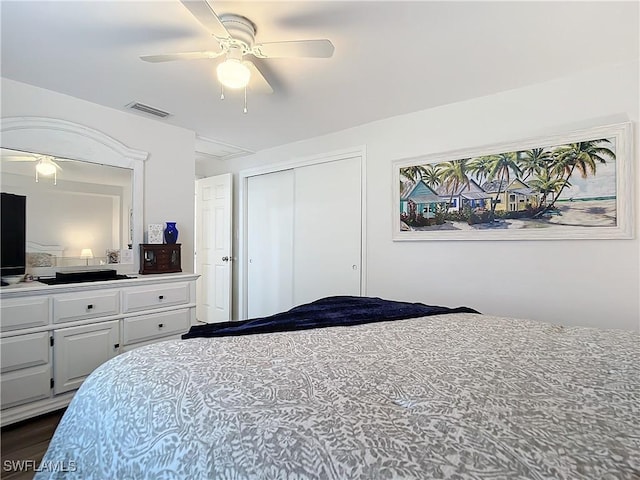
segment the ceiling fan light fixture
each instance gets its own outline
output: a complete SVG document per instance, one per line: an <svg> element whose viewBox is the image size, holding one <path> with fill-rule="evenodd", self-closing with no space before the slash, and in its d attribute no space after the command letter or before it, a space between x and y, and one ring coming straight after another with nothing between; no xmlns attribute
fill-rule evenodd
<svg viewBox="0 0 640 480"><path fill-rule="evenodd" d="M53 175L56 171L56 166L49 160L42 158L36 165L36 169L39 175L48 176Z"/></svg>
<svg viewBox="0 0 640 480"><path fill-rule="evenodd" d="M251 76L251 72L247 63L234 58L229 58L218 65L216 69L219 82L224 86L231 89L238 89L245 88L248 84Z"/></svg>

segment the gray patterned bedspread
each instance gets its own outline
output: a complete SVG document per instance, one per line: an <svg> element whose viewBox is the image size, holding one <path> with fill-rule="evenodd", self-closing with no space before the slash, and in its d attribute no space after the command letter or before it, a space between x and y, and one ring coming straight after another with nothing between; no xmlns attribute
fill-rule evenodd
<svg viewBox="0 0 640 480"><path fill-rule="evenodd" d="M35 478L128 479L436 479L640 479L640 336L629 332L552 326L544 323L466 314L454 314L355 326L226 338L178 340L147 346L117 357L97 369L82 386L59 425L44 460L45 465L74 461L77 471L64 473L39 472Z"/></svg>

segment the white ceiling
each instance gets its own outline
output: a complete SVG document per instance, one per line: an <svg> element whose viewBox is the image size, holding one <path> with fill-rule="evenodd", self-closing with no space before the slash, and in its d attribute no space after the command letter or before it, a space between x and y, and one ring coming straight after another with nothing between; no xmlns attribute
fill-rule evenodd
<svg viewBox="0 0 640 480"><path fill-rule="evenodd" d="M359 125L375 120L533 84L573 73L639 59L639 2L572 2L394 1L307 1L281 2L209 1L217 14L234 13L249 17L257 26L256 42L327 38L335 44L335 55L329 59L272 59L255 61L276 92L271 95L249 95L249 114L242 114L242 94L227 92L227 98L221 102L212 59L154 64L141 61L139 55L213 49L216 42L178 0L152 1L1 1L1 62L2 76L122 110L134 100L169 112L173 115L161 121L196 131L202 151L210 147L214 156L231 157Z"/></svg>
<svg viewBox="0 0 640 480"><path fill-rule="evenodd" d="M78 161L61 158L55 158L54 160L64 173L64 181L79 182L131 188L131 170L129 169L82 161ZM32 156L18 151L0 148L0 169L1 175L10 174L28 177L31 181L35 180L35 167L38 160L34 156L32 161L27 159ZM53 176L41 176L40 180L50 185L53 181ZM17 156L22 161L15 161Z"/></svg>

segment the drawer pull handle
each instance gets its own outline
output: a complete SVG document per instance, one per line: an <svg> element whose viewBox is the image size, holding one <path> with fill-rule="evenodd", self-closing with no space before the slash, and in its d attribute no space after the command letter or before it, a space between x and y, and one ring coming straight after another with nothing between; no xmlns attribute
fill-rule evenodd
<svg viewBox="0 0 640 480"><path fill-rule="evenodd" d="M94 305L92 304L88 304L87 307L88 310L93 309Z"/></svg>
<svg viewBox="0 0 640 480"><path fill-rule="evenodd" d="M164 295L159 295L158 299L159 297L159 301L160 300L164 299Z"/></svg>
<svg viewBox="0 0 640 480"><path fill-rule="evenodd" d="M163 328L165 326L163 325L165 324L162 323L158 324L158 326L159 328Z"/></svg>
<svg viewBox="0 0 640 480"><path fill-rule="evenodd" d="M114 343L114 348L117 349L121 346L120 345L119 343L115 344Z"/></svg>

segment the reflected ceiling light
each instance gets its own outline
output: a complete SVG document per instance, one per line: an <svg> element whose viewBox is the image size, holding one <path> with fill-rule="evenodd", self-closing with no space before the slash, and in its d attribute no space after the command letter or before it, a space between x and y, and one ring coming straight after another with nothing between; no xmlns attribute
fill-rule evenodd
<svg viewBox="0 0 640 480"><path fill-rule="evenodd" d="M51 160L43 156L36 165L37 172L41 175L48 176L53 175L56 171L56 167Z"/></svg>
<svg viewBox="0 0 640 480"><path fill-rule="evenodd" d="M37 183L39 180L39 175L48 176L54 175L54 185L57 185L57 170L59 167L52 160L53 157L41 156L36 165L35 169L36 173L35 178Z"/></svg>

